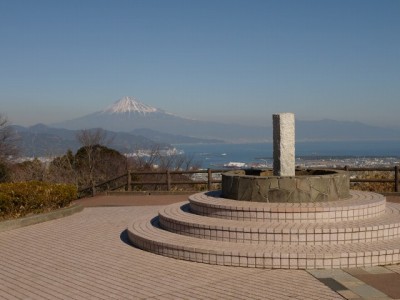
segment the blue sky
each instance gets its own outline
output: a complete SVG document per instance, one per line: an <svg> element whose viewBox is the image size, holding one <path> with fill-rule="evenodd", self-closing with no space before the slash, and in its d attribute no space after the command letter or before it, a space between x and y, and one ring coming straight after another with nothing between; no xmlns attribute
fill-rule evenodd
<svg viewBox="0 0 400 300"><path fill-rule="evenodd" d="M55 122L74 118L103 109L123 96L133 96L145 103L179 115L198 119L249 124L270 125L272 113L293 111L298 119L307 120L329 119L355 121L387 127L400 127L399 117L400 105L400 1L375 0L330 1L204 0L125 0L71 0L65 1L43 0L0 0L0 112L7 115L12 123L24 125Z"/></svg>

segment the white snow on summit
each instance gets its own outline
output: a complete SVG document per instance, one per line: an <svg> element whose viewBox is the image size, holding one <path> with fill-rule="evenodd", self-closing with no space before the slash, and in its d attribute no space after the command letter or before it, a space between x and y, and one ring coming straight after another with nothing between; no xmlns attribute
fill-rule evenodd
<svg viewBox="0 0 400 300"><path fill-rule="evenodd" d="M104 110L103 113L123 113L130 112L128 113L134 112L139 113L144 115L148 113L151 113L159 111L158 109L147 105L142 103L138 101L133 97L131 97L125 96L117 101L112 105Z"/></svg>

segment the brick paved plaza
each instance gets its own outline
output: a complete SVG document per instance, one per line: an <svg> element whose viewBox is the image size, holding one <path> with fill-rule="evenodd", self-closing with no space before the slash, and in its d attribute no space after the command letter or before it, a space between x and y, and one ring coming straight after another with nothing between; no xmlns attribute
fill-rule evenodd
<svg viewBox="0 0 400 300"><path fill-rule="evenodd" d="M357 272L352 274L339 269L334 272L320 271L254 269L209 265L182 261L157 255L140 250L128 244L125 229L134 219L147 214L155 215L161 206L119 206L117 207L86 207L82 212L63 218L0 233L0 299L7 299L344 299L341 295L349 299L392 299L380 291L357 279ZM360 274L390 274L392 279L399 276L400 267L394 266L389 268L377 267L366 270L358 269Z"/></svg>

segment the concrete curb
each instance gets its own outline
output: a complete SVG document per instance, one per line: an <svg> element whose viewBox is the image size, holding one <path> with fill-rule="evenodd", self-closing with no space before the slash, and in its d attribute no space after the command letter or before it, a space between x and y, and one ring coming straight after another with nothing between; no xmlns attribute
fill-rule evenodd
<svg viewBox="0 0 400 300"><path fill-rule="evenodd" d="M52 220L60 218L74 214L81 211L85 208L80 205L74 204L72 206L56 210L48 213L44 213L27 217L11 220L4 221L0 222L0 232L6 231L23 227Z"/></svg>

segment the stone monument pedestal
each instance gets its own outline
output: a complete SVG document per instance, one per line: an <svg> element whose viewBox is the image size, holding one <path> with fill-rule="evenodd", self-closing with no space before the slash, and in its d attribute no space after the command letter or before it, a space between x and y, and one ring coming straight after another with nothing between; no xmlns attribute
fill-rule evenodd
<svg viewBox="0 0 400 300"><path fill-rule="evenodd" d="M258 202L279 202L283 203L288 202L295 203L336 201L341 199L345 199L349 197L349 178L347 172L335 170L297 170L294 176L274 176L270 170L241 170L229 171L222 174L222 197L229 199L236 200Z"/></svg>
<svg viewBox="0 0 400 300"><path fill-rule="evenodd" d="M400 263L400 204L387 204L384 196L374 193L349 190L349 178L346 173L332 170L306 170L295 173L294 154L294 114L280 114L274 116L274 173L268 170L234 171L223 174L221 191L199 193L189 197L188 202L178 203L161 208L158 215L136 220L128 227L129 240L137 247L154 253L183 260L211 264L260 268L271 268L300 269L364 267Z"/></svg>

